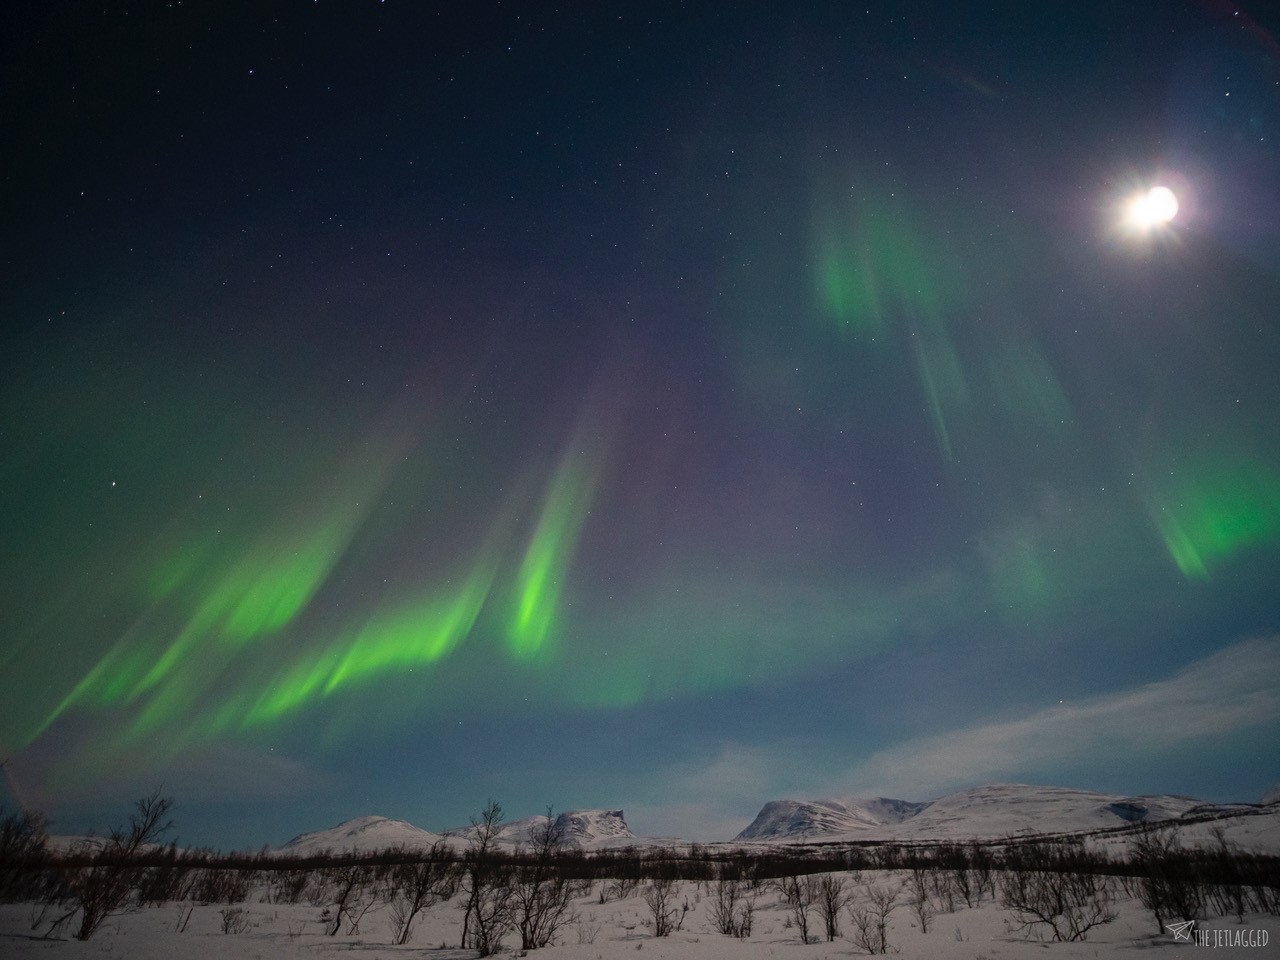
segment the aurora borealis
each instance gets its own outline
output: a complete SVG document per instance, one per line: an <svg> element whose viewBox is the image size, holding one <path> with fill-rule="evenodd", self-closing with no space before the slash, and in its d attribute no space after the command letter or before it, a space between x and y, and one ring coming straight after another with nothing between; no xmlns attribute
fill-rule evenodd
<svg viewBox="0 0 1280 960"><path fill-rule="evenodd" d="M69 5L4 12L5 198L0 505L0 747L7 803L45 808L61 832L102 825L158 783L176 796L184 841L250 848L358 814L381 813L442 830L496 797L517 817L555 807L625 807L636 831L716 840L736 833L767 798L875 791L918 799L992 779L1249 801L1280 779L1280 691L1268 683L1280 631L1280 47L1263 11L1214 3L999 5L980 19L942 4L517 7L471 4L452 13L395 1L127 9ZM1133 228L1127 210L1155 185L1177 192L1177 212ZM1187 684L1208 663L1222 698L1158 698ZM1073 719L1042 751L1025 731L1059 714ZM1007 751L977 749L1017 723ZM909 763L914 743L929 753L928 777Z"/></svg>

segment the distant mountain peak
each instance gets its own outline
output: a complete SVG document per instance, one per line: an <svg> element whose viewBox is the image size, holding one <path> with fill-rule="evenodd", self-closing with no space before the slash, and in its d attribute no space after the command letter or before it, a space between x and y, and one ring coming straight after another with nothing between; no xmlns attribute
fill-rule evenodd
<svg viewBox="0 0 1280 960"><path fill-rule="evenodd" d="M429 847L441 838L408 822L375 815L367 815L344 821L329 829L300 834L279 848L284 852L305 855L328 850L337 852L359 850L370 851L399 846L414 848Z"/></svg>
<svg viewBox="0 0 1280 960"><path fill-rule="evenodd" d="M636 839L625 820L624 813L622 809L588 809L567 811L556 815L555 822L569 846L585 847ZM502 824L498 837L501 842L511 844L526 844L530 842L532 834L547 823L546 815L536 815ZM472 835L474 827L469 826L445 830L444 836L464 840Z"/></svg>
<svg viewBox="0 0 1280 960"><path fill-rule="evenodd" d="M888 840L963 840L1035 833L1077 832L1178 818L1200 804L1194 798L1166 796L1128 797L1095 793L1071 788L1001 783L983 785L921 802L878 797L837 800L779 800L766 803L752 823L736 836L735 841Z"/></svg>

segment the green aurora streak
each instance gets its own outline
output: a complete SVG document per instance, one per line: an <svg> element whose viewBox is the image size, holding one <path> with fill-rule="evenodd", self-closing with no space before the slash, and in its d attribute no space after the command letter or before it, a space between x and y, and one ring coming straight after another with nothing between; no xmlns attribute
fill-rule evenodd
<svg viewBox="0 0 1280 960"><path fill-rule="evenodd" d="M515 579L515 598L507 635L509 648L513 656L522 660L531 660L541 653L553 626L565 580L577 541L588 512L596 480L596 472L577 455L569 454L559 466L544 500L541 512Z"/></svg>
<svg viewBox="0 0 1280 960"><path fill-rule="evenodd" d="M1176 472L1165 493L1153 500L1152 509L1156 525L1171 558L1186 579L1208 579L1213 568L1248 548L1273 541L1280 535L1280 474L1257 462L1242 461L1230 462L1225 459L1221 463L1201 464Z"/></svg>

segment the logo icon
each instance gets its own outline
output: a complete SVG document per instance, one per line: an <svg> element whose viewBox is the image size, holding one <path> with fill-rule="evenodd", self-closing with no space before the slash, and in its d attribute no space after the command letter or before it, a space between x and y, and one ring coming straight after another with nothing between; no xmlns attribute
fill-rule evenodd
<svg viewBox="0 0 1280 960"><path fill-rule="evenodd" d="M1192 936L1195 920L1191 920L1165 924L1166 928L1173 936L1174 942L1183 941L1190 942Z"/></svg>

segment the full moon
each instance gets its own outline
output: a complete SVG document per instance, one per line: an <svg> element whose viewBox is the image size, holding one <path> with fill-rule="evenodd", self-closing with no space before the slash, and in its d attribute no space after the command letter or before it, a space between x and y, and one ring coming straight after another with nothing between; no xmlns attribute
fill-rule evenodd
<svg viewBox="0 0 1280 960"><path fill-rule="evenodd" d="M1155 186L1132 200L1129 206L1127 219L1133 227L1145 230L1167 223L1175 217L1179 208L1177 197L1172 190L1164 186Z"/></svg>

